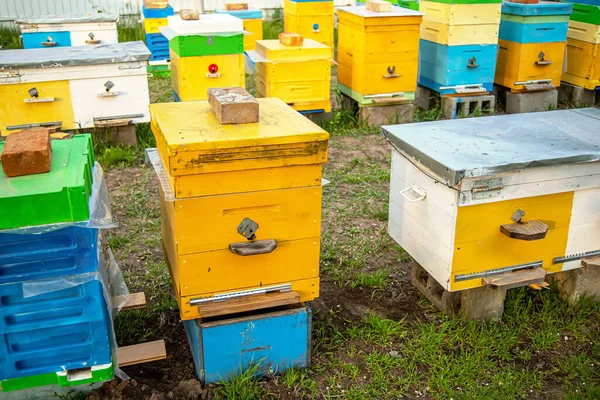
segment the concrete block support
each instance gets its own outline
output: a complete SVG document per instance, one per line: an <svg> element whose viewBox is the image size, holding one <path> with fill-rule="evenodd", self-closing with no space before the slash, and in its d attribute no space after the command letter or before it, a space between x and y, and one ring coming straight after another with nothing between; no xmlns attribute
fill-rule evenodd
<svg viewBox="0 0 600 400"><path fill-rule="evenodd" d="M505 106L506 112L510 114L523 113L542 111L546 111L557 107L558 97L558 90L556 89L544 91L520 93L514 93L506 92L506 101Z"/></svg>

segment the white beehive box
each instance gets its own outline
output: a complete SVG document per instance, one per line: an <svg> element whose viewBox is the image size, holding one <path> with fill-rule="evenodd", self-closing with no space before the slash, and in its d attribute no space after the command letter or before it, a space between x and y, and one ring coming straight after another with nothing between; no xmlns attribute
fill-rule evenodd
<svg viewBox="0 0 600 400"><path fill-rule="evenodd" d="M510 271L541 268L550 273L579 268L583 259L600 255L600 156L600 109L579 109L432 122L381 127L393 148L389 211L389 234L431 275L446 289L452 291L482 286L491 277L505 276ZM515 229L512 216L518 209L526 213L516 228L547 226L547 232L543 238L527 234L527 240L512 238L501 232L501 224Z"/></svg>
<svg viewBox="0 0 600 400"><path fill-rule="evenodd" d="M198 20L183 20L178 16L168 16L168 28L173 31L174 36L187 35L197 35L221 33L243 32L243 21L236 17L226 14L200 14Z"/></svg>
<svg viewBox="0 0 600 400"><path fill-rule="evenodd" d="M149 122L149 94L146 68L150 53L142 42L129 42L109 45L70 47L47 49L17 50L0 51L0 134L5 135L23 128L32 126L61 125L63 130L90 128L111 120L129 120L133 123Z"/></svg>
<svg viewBox="0 0 600 400"><path fill-rule="evenodd" d="M118 36L117 27L118 15L101 13L93 14L51 15L39 17L16 20L22 32L23 44L24 49L34 48L80 46L118 43Z"/></svg>

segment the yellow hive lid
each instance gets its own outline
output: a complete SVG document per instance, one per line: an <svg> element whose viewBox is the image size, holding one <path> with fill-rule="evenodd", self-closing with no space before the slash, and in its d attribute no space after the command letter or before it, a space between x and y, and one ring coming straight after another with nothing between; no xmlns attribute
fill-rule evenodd
<svg viewBox="0 0 600 400"><path fill-rule="evenodd" d="M207 101L150 104L152 130L156 139L158 149L171 175L184 175L207 172L209 163L213 165L210 169L214 171L214 165L220 164L218 170L240 169L231 163L236 160L245 161L248 166L253 159L270 159L275 162L270 166L287 165L291 160L286 161L286 157L317 157L320 163L326 162L328 133L277 98L259 98L259 123L220 125Z"/></svg>
<svg viewBox="0 0 600 400"><path fill-rule="evenodd" d="M256 52L263 57L270 61L278 62L285 61L309 61L321 59L331 59L331 51L330 47L314 40L306 38L304 38L302 46L286 46L281 44L279 40L256 40Z"/></svg>
<svg viewBox="0 0 600 400"><path fill-rule="evenodd" d="M337 9L338 20L348 20L354 23L371 26L396 25L420 23L424 14L423 12L413 10L395 6L393 6L391 11L387 12L378 12L369 10L364 6L349 6L347 7L341 7Z"/></svg>

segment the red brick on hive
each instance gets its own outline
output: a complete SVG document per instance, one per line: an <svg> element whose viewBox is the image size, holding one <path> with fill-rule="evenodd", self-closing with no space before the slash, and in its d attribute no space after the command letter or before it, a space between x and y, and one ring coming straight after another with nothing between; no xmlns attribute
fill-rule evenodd
<svg viewBox="0 0 600 400"><path fill-rule="evenodd" d="M38 128L23 131L9 135L4 142L2 153L0 155L0 160L4 173L9 177L13 177L45 173L50 171L52 155L50 133L48 129Z"/></svg>

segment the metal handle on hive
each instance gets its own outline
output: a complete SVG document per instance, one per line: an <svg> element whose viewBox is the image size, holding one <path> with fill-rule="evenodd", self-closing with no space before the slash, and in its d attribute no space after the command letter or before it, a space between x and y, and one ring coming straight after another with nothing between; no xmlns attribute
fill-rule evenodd
<svg viewBox="0 0 600 400"><path fill-rule="evenodd" d="M396 78L400 77L400 74L395 73L396 68L394 67L396 66L388 66L387 69L388 74L387 75L383 75L383 78L388 79Z"/></svg>
<svg viewBox="0 0 600 400"><path fill-rule="evenodd" d="M91 31L88 35L89 39L84 42L87 44L93 45L100 44L101 40L97 39L95 39L95 36Z"/></svg>
<svg viewBox="0 0 600 400"><path fill-rule="evenodd" d="M537 66L538 65L548 65L552 64L552 61L544 59L545 55L545 53L541 52L538 55L538 61L535 62Z"/></svg>
<svg viewBox="0 0 600 400"><path fill-rule="evenodd" d="M52 47L56 46L57 43L55 42L51 36L48 36L46 41L42 42L42 46L47 47Z"/></svg>
<svg viewBox="0 0 600 400"><path fill-rule="evenodd" d="M272 238L267 240L260 240L256 241L246 242L231 243L229 246L231 253L242 256L248 256L255 255L268 254L274 251L277 247L277 243Z"/></svg>
<svg viewBox="0 0 600 400"><path fill-rule="evenodd" d="M406 200L411 203L413 203L424 200L427 195L426 190L416 185L412 185L404 189L398 193ZM409 196L408 193L412 193L412 197Z"/></svg>
<svg viewBox="0 0 600 400"><path fill-rule="evenodd" d="M476 58L474 57L472 57L468 59L467 68L469 68L473 69L479 67L479 64L476 63Z"/></svg>

